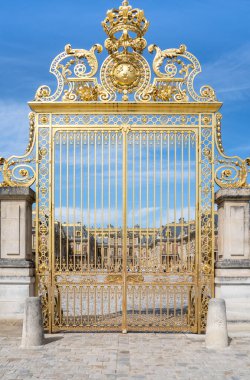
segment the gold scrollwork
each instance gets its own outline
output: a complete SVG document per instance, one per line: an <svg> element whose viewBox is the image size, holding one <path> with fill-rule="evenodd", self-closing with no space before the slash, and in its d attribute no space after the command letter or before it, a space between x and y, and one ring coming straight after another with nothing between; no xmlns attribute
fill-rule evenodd
<svg viewBox="0 0 250 380"><path fill-rule="evenodd" d="M55 93L51 96L51 91L49 87L45 85L40 86L37 91L35 97L36 101L49 102L58 100L64 91L65 94L62 100L67 101L75 101L80 100L84 101L97 100L90 93L92 90L90 84L94 82L97 87L98 84L96 78L92 79L97 72L98 68L98 61L94 52L101 53L103 48L100 44L95 44L90 50L82 49L72 49L71 45L69 44L65 46L65 51L58 55L52 62L50 72L56 76L58 84ZM80 92L75 92L75 87L79 90L81 86ZM81 97L81 90L85 93ZM70 59L63 64L62 64L66 59ZM69 87L69 89L65 89L65 85ZM91 82L88 86L85 83ZM89 66L89 71L86 67ZM78 86L76 86L77 82Z"/></svg>
<svg viewBox="0 0 250 380"><path fill-rule="evenodd" d="M123 282L123 278L122 274L110 274L106 277L105 282L111 284L115 283L120 284ZM144 282L144 277L140 274L135 274L131 275L127 275L127 276L126 280L128 284L133 284L140 283Z"/></svg>
<svg viewBox="0 0 250 380"><path fill-rule="evenodd" d="M153 82L144 92L141 97L142 100L147 101L153 100L154 101L164 101L187 102L190 98L195 101L204 102L211 102L216 100L215 93L213 89L209 86L203 86L200 90L200 95L196 94L193 84L196 75L201 72L200 64L196 58L192 54L188 52L186 46L181 44L179 48L173 48L162 50L157 45L150 45L148 49L150 53L156 52L156 53L153 63L153 69L156 76ZM160 70L166 60L164 72Z"/></svg>
<svg viewBox="0 0 250 380"><path fill-rule="evenodd" d="M221 132L221 124L222 116L219 112L216 115L216 133L215 137L216 145L218 153L215 162L216 167L215 172L215 183L222 188L233 188L250 187L248 183L248 179L250 162L250 157L243 159L237 156L233 156L231 157L224 154L224 150L222 145Z"/></svg>
<svg viewBox="0 0 250 380"><path fill-rule="evenodd" d="M94 278L89 278L91 277L84 278L76 282L74 280L70 280L70 279L66 277L67 278L62 278L60 281L58 277L57 280L57 286L61 287L62 286L75 286L88 285L92 285L97 283L97 280Z"/></svg>
<svg viewBox="0 0 250 380"><path fill-rule="evenodd" d="M105 282L106 282L110 284L113 283L120 283L118 284L122 283L122 274L110 274L106 277Z"/></svg>
<svg viewBox="0 0 250 380"><path fill-rule="evenodd" d="M145 16L144 11L140 9L134 9L127 1L123 1L122 5L117 9L108 10L106 17L102 24L104 30L108 37L105 41L104 45L108 52L108 56L102 64L100 72L101 84L95 76L98 70L98 63L95 53L102 53L102 46L98 44L94 45L90 50L82 49L73 49L70 44L65 46L65 50L54 59L51 65L50 72L56 76L58 84L55 93L51 94L50 87L43 85L37 91L35 101L50 102L61 100L67 102L95 102L99 101L108 102L114 101L122 94L121 100L125 102L131 100L130 93L134 95L134 100L140 102L186 102L190 101L199 102L215 102L216 98L214 90L208 85L202 86L198 95L194 89L194 79L201 71L200 63L195 56L188 52L186 46L182 44L179 48L171 48L162 50L155 44L150 45L148 49L150 53L156 52L153 62L153 70L156 78L150 83L151 75L150 63L141 55L148 44L144 36L148 29L149 23Z"/></svg>
<svg viewBox="0 0 250 380"><path fill-rule="evenodd" d="M186 51L186 46L181 44L179 48L173 48L167 49L162 51L159 47L153 44L151 44L148 48L149 53L153 53L153 51L156 51L156 55L153 62L153 69L157 77L161 78L165 78L167 77L171 78L173 71L176 75L177 71L175 64L174 66L173 64L173 68L170 73L165 65L165 73L160 72L160 67L162 66L165 59L168 58L170 59L175 58L179 55L184 54Z"/></svg>
<svg viewBox="0 0 250 380"><path fill-rule="evenodd" d="M98 63L97 59L95 55L95 50L99 53L101 53L103 49L101 45L99 44L95 44L90 50L80 49L72 49L71 45L67 44L65 47L65 52L69 55L73 55L77 60L78 61L72 60L70 61L72 65L76 61L78 66L74 67L74 71L77 77L84 77L89 78L93 77L96 73L98 69ZM90 71L85 73L86 67L84 64L79 62L78 60L83 59L83 58L87 60L88 65L90 66ZM71 75L71 72L67 66L67 74Z"/></svg>
<svg viewBox="0 0 250 380"><path fill-rule="evenodd" d="M25 159L23 158L9 159L5 159L0 157L0 173L2 173L3 180L0 184L0 187L18 187L16 186L24 187L28 187L32 185L35 181L36 175L34 168L30 164L34 162L34 158L29 158Z"/></svg>
<svg viewBox="0 0 250 380"><path fill-rule="evenodd" d="M29 132L29 142L25 154L22 156L12 156L6 160L4 157L0 157L0 173L2 177L2 182L0 182L0 187L18 187L16 186L24 187L28 187L32 185L35 181L36 177L36 172L33 164L35 161L35 157L31 156L35 142L35 115L32 111L29 115L29 123L30 127Z"/></svg>

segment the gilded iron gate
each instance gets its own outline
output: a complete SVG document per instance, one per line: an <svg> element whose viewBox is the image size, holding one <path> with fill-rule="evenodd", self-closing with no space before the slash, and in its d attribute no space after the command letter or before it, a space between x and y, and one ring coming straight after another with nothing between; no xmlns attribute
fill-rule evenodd
<svg viewBox="0 0 250 380"><path fill-rule="evenodd" d="M52 62L50 72L57 77L57 88L53 94L48 86L39 86L34 101L30 103L30 139L26 154L21 157L13 156L8 159L0 158L0 171L4 179L0 186L30 186L36 182L35 231L37 293L42 297L44 324L49 331L67 330L94 331L183 331L200 332L205 330L208 301L214 294L214 184L224 187L246 187L249 161L224 155L221 140L221 115L217 113L221 106L211 86L203 86L198 95L194 88L194 78L202 71L199 62L183 45L176 49L162 50L155 45L149 45L148 51L155 54L152 67L142 54L147 44L144 37L149 25L142 10L133 8L124 0L121 6L108 12L102 24L108 36L104 44L109 55L104 59L97 78L98 62L95 53L101 53L103 48L96 43L90 50L74 49L69 45Z"/></svg>
<svg viewBox="0 0 250 380"><path fill-rule="evenodd" d="M202 311L202 296L207 300L212 294L213 280L211 267L213 243L213 232L212 185L209 190L201 212L200 207L201 192L212 182L213 176L211 161L213 153L212 119L198 114L107 114L49 115L51 127L41 129L46 154L39 163L42 172L51 173L48 179L46 192L44 187L36 191L51 197L51 213L48 222L50 226L46 232L51 231L51 316L48 320L53 331L59 329L145 331L198 331L198 316ZM40 203L40 220L45 211ZM47 144L42 133L47 130ZM209 210L205 217L204 210ZM200 316L200 324L204 322Z"/></svg>

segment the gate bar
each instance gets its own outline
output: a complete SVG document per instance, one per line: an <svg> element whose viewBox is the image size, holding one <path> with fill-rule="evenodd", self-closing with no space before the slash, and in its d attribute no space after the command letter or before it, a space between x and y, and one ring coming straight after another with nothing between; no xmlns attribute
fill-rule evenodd
<svg viewBox="0 0 250 380"><path fill-rule="evenodd" d="M122 333L127 334L127 133L126 128L124 125L123 132L123 188L123 254L122 277L123 281L122 298L123 296L122 303Z"/></svg>

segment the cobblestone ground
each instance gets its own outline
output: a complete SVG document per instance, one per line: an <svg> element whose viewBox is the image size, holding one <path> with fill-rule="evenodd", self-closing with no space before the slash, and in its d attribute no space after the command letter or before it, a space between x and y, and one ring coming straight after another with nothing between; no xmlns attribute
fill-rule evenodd
<svg viewBox="0 0 250 380"><path fill-rule="evenodd" d="M46 345L35 349L20 349L21 325L0 323L0 380L25 379L62 380L75 379L166 379L190 379L194 380L211 379L215 380L226 379L236 380L241 379L250 380L250 333L231 333L232 340L229 348L220 351L206 350L204 343L204 336L184 334L133 334L121 335L123 334L89 333L85 334L73 333L50 335L46 335Z"/></svg>

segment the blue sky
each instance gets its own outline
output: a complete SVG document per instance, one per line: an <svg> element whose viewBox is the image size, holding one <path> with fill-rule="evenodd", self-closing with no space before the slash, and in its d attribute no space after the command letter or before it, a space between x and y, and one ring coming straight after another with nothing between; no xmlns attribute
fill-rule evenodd
<svg viewBox="0 0 250 380"><path fill-rule="evenodd" d="M15 153L20 155L25 150L28 139L28 112L27 101L32 100L39 85L47 84L53 87L55 83L54 77L49 72L49 67L53 58L64 49L65 43L70 43L74 47L89 49L94 43L103 43L106 38L100 23L104 19L106 10L119 5L121 1L101 0L90 1L80 0L42 0L9 0L0 2L0 70L1 76L0 111L0 155L5 157ZM182 43L186 44L189 50L200 60L203 70L197 84L210 84L215 88L218 99L225 103L222 109L223 117L223 143L228 154L238 154L244 157L250 156L250 74L250 30L249 26L250 14L250 1L246 0L191 0L187 1L179 0L172 1L154 0L132 0L131 5L143 8L151 24L146 37L148 44L155 43L163 49L177 47Z"/></svg>

